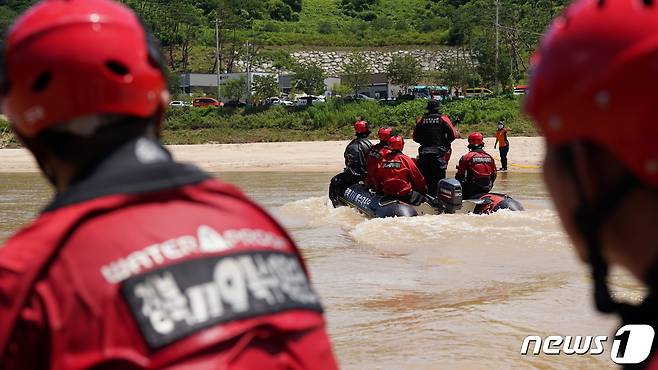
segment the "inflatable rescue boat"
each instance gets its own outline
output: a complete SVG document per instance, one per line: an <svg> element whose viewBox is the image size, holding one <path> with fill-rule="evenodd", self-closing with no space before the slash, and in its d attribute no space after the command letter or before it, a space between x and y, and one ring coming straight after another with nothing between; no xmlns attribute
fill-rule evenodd
<svg viewBox="0 0 658 370"><path fill-rule="evenodd" d="M408 204L394 198L374 193L364 185L358 184L348 187L338 199L342 205L352 207L370 218L405 217L411 217L423 215L431 215L464 213L487 214L504 209L515 211L524 211L523 206L517 201L505 194L493 193L488 193L476 199L462 199L462 186L456 179L445 179L440 181L438 195L435 199L416 205Z"/></svg>

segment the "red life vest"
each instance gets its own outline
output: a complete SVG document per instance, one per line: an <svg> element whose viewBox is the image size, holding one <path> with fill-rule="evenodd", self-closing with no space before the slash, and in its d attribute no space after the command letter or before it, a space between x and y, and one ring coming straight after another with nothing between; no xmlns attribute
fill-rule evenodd
<svg viewBox="0 0 658 370"><path fill-rule="evenodd" d="M189 359L194 362L196 354L216 348L246 333L266 328L272 332L289 333L323 330L324 322L319 299L310 285L302 259L296 247L283 229L269 216L234 188L215 180L196 180L188 183L173 170L167 180L180 185L147 193L105 195L48 210L9 240L0 251L0 365L15 348L10 343L14 341L16 324L37 312L45 324L51 369L72 370L89 368L114 360L140 368L159 368ZM317 346L326 350L321 367L333 369L335 365L325 334L319 333L315 338L325 338ZM215 356L212 369L221 364L221 356Z"/></svg>
<svg viewBox="0 0 658 370"><path fill-rule="evenodd" d="M423 176L412 159L398 151L394 151L387 154L380 163L378 170L378 178L382 191L387 195L399 197L404 196L415 190L423 194L427 193L427 187Z"/></svg>
<svg viewBox="0 0 658 370"><path fill-rule="evenodd" d="M494 158L486 152L482 150L472 150L461 158L457 169L456 179L462 182L468 182L476 184L479 186L491 187L496 176L495 176L497 172Z"/></svg>
<svg viewBox="0 0 658 370"><path fill-rule="evenodd" d="M365 181L367 186L371 187L376 191L381 191L378 186L377 175L378 167L383 157L391 151L388 148L385 143L380 142L372 147L369 151L367 157L368 174Z"/></svg>

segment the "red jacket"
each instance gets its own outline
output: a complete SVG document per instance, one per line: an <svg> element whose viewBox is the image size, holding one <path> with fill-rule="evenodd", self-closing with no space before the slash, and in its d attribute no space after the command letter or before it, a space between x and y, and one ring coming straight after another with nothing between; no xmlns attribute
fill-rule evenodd
<svg viewBox="0 0 658 370"><path fill-rule="evenodd" d="M297 367L336 368L326 334L319 299L310 286L302 258L286 232L270 217L233 187L212 179L197 169L167 161L141 165L114 158L115 163L102 163L99 171L56 199L35 221L12 237L0 251L0 368L69 370L86 369L102 365L108 369L208 369L249 367L249 361L259 360L259 368L274 368L275 356L265 357L253 346L286 348Z"/></svg>
<svg viewBox="0 0 658 370"><path fill-rule="evenodd" d="M378 192L382 191L377 180L378 166L385 155L389 153L390 151L385 143L380 142L372 147L369 151L367 155L368 174L365 181L366 185Z"/></svg>
<svg viewBox="0 0 658 370"><path fill-rule="evenodd" d="M466 182L470 182L478 185L479 186L487 186L492 187L497 175L496 165L493 157L483 150L472 150L461 158L457 167L456 179L463 183Z"/></svg>
<svg viewBox="0 0 658 370"><path fill-rule="evenodd" d="M378 168L377 175L379 186L386 195L399 197L409 194L414 190L424 194L427 192L427 187L423 176L412 159L398 151L392 151L385 155Z"/></svg>

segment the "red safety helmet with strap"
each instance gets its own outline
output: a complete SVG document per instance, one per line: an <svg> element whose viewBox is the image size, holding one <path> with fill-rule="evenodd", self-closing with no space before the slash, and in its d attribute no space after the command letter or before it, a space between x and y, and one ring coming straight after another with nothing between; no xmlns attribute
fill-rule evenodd
<svg viewBox="0 0 658 370"><path fill-rule="evenodd" d="M78 118L101 115L130 116L148 118L162 112L168 103L169 96L163 75L161 57L153 38L146 33L135 14L125 6L111 0L44 0L18 19L8 34L0 64L0 95L3 111L9 118L15 130L22 135L32 137L42 131Z"/></svg>
<svg viewBox="0 0 658 370"><path fill-rule="evenodd" d="M368 122L363 120L360 120L354 123L354 129L357 134L361 134L370 132Z"/></svg>
<svg viewBox="0 0 658 370"><path fill-rule="evenodd" d="M404 140L402 136L398 135L394 136L389 139L389 146L391 150L398 151L402 151L404 148Z"/></svg>
<svg viewBox="0 0 658 370"><path fill-rule="evenodd" d="M384 142L388 142L391 137L392 132L392 128L389 127L385 128L384 129L383 127L379 129L378 134L379 139Z"/></svg>
<svg viewBox="0 0 658 370"><path fill-rule="evenodd" d="M611 153L641 181L653 186L658 186L658 147L653 140L646 140L658 136L658 117L655 111L655 99L654 88L658 82L658 9L654 1L609 0L605 1L585 0L576 2L561 16L557 18L544 37L539 50L532 58L533 68L525 109L535 120L549 144L560 145L575 141L587 141L598 145Z"/></svg>
<svg viewBox="0 0 658 370"><path fill-rule="evenodd" d="M478 132L474 132L469 135L468 140L469 145L467 146L470 148L476 148L484 146L484 139L482 133Z"/></svg>

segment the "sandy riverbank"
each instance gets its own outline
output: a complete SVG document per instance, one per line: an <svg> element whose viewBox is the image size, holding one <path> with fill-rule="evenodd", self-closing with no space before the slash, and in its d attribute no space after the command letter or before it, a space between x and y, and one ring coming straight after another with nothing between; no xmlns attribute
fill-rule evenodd
<svg viewBox="0 0 658 370"><path fill-rule="evenodd" d="M179 161L193 163L211 172L245 171L264 172L325 172L338 171L343 168L343 152L348 141L269 143L186 145L168 146ZM539 137L511 137L510 142L509 167L510 171L539 171L544 151L544 140ZM0 173L29 172L38 172L37 165L25 149L1 149L0 154ZM465 140L458 140L453 143L453 155L449 168L454 169L459 158L467 151ZM405 153L415 156L418 146L409 140L405 148ZM486 148L498 160L498 151L493 149L493 139L489 138L486 141Z"/></svg>

